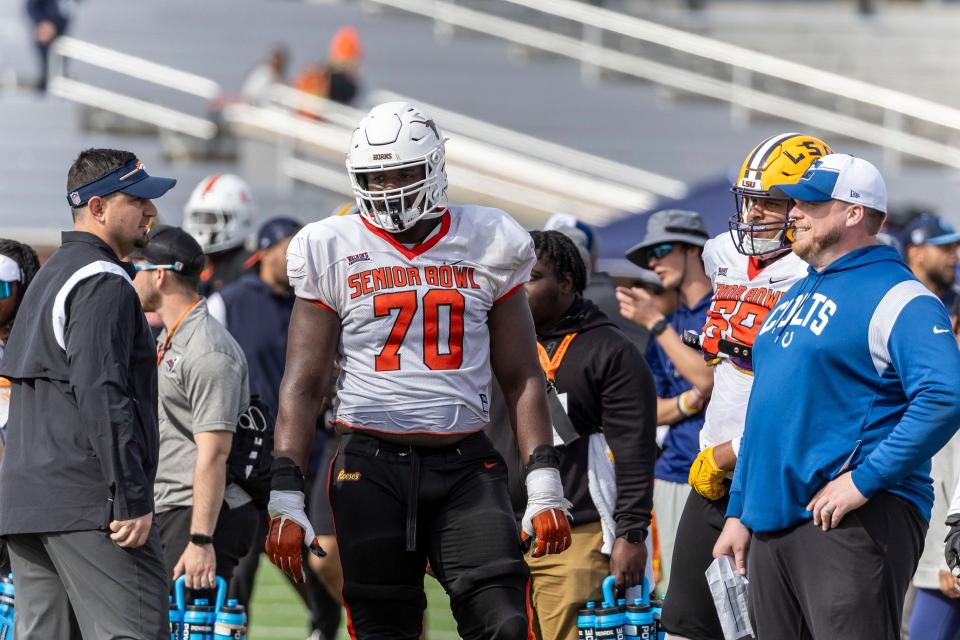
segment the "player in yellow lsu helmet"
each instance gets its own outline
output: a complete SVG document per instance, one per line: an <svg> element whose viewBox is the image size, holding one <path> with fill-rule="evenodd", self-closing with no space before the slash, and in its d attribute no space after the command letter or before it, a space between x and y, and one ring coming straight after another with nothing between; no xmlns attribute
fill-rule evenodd
<svg viewBox="0 0 960 640"><path fill-rule="evenodd" d="M688 473L691 490L676 533L669 596L663 610L663 623L670 635L685 638L724 638L704 573L712 561L712 549L722 530L728 498L727 491L737 459L753 377L750 355L755 337L766 316L785 291L807 273L807 264L790 251L791 228L788 216L791 201L771 196L771 186L797 182L814 161L832 152L821 139L798 133L784 133L767 138L748 153L732 186L737 208L729 223L729 232L707 241L702 254L706 274L711 278L714 294L700 340L705 356L715 362L713 390L700 435L700 452Z"/></svg>

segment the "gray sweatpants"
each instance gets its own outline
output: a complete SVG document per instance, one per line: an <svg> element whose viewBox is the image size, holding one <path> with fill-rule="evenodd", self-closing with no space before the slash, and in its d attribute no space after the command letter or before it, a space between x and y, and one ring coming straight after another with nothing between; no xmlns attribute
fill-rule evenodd
<svg viewBox="0 0 960 640"><path fill-rule="evenodd" d="M7 536L15 584L16 638L22 640L169 640L168 601L169 586L164 570L157 527L153 525L146 545L137 549L124 549L116 545L105 531L80 531L43 534L20 534Z"/></svg>
<svg viewBox="0 0 960 640"><path fill-rule="evenodd" d="M747 575L749 579L749 609L757 640L899 640L904 597L922 551L927 524L912 503L887 492L878 492L863 506L847 514L837 528L824 532L809 521L779 532L753 534L747 559Z"/></svg>

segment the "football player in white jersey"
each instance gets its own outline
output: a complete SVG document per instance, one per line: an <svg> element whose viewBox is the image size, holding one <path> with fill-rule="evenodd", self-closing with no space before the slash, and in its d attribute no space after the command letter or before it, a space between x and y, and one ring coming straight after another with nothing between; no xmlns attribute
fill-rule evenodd
<svg viewBox="0 0 960 640"><path fill-rule="evenodd" d="M788 216L791 201L772 197L769 190L774 184L796 183L815 160L832 152L825 143L814 137L797 133L783 133L764 140L747 155L733 187L737 209L729 222L729 231L706 242L702 255L706 274L712 279L714 293L700 340L702 351L715 363L713 391L700 435L701 451L691 467L689 478L692 489L681 517L674 549L669 598L665 602L662 619L670 637L697 640L722 640L723 635L704 572L712 561L712 549L723 528L729 481L735 466L753 379L750 355L755 336L766 315L786 290L807 273L807 264L789 250L793 234Z"/></svg>
<svg viewBox="0 0 960 640"><path fill-rule="evenodd" d="M301 578L301 546L317 547L303 506L302 477L333 358L340 364L335 411L338 427L348 433L330 469L328 483L344 577L343 596L355 638L419 638L425 604L423 579L426 562L448 593L460 636L466 639L526 639L528 626L525 592L529 574L522 556L521 537L532 541L534 556L564 551L572 540L552 436L533 324L523 289L536 259L529 234L503 211L480 206L447 206L444 139L433 119L414 104L395 102L375 106L355 130L346 162L360 215L331 217L304 227L288 248L288 275L297 296L290 325L286 368L280 392L267 554L288 575ZM528 507L518 533L507 491L505 464L482 431L487 424L492 371L504 392L527 470Z"/></svg>

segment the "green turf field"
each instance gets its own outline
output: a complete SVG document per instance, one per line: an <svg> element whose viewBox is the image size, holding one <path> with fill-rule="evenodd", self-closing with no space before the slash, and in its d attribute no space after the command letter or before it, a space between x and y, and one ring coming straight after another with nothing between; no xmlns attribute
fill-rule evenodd
<svg viewBox="0 0 960 640"><path fill-rule="evenodd" d="M260 563L255 586L252 605L254 616L248 635L248 640L281 640L306 638L308 630L307 614L299 597L282 575L264 556ZM449 610L448 599L441 586L429 575L425 580L428 602L428 616L427 639L432 640L457 640L456 627ZM343 621L338 638L348 639Z"/></svg>

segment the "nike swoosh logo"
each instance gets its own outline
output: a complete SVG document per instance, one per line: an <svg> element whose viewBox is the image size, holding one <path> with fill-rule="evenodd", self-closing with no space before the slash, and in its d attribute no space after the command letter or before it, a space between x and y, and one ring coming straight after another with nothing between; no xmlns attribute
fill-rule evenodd
<svg viewBox="0 0 960 640"><path fill-rule="evenodd" d="M769 282L772 285L789 279L789 276L785 277L777 278L770 277Z"/></svg>
<svg viewBox="0 0 960 640"><path fill-rule="evenodd" d="M942 329L935 326L934 328L933 326L933 332L936 336L938 334L949 333L951 329Z"/></svg>
<svg viewBox="0 0 960 640"><path fill-rule="evenodd" d="M496 465L498 463L494 462L490 463L484 462L483 464L484 468L488 470L493 469Z"/></svg>
<svg viewBox="0 0 960 640"><path fill-rule="evenodd" d="M454 262L446 263L445 261L445 265L448 266L453 266L459 264L464 260L462 259Z"/></svg>

